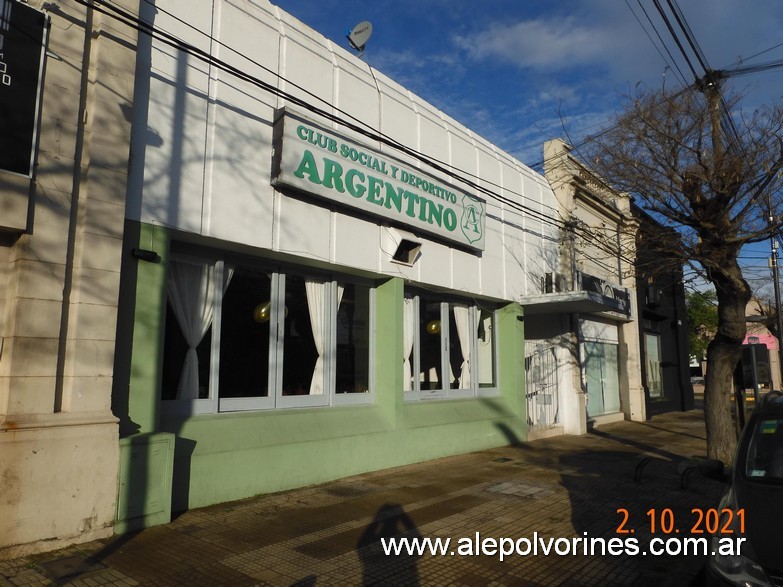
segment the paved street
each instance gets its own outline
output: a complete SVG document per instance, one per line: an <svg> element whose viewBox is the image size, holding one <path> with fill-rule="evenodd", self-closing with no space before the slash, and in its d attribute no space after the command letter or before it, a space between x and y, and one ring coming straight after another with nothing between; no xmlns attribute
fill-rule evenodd
<svg viewBox="0 0 783 587"><path fill-rule="evenodd" d="M552 438L361 475L317 486L186 512L166 526L21 559L0 562L0 585L272 585L276 586L373 585L698 585L702 556L659 557L645 554L651 539L649 510L655 509L656 537L672 538L660 529L664 509L671 508L677 528L685 535L697 520L691 509L714 507L725 486L696 472L687 475L688 489L681 489L681 473L693 457L705 455L705 435L701 411L662 415L644 423L620 422L599 427L586 436ZM638 556L585 556L582 551L563 556L538 554L511 555L500 563L497 555L385 556L378 539L402 533L407 536L452 538L451 551L481 538L532 538L535 531L542 540L579 537L637 538L640 552ZM627 509L626 535L616 533L624 518L620 508ZM638 481L633 478L643 457L649 456Z"/></svg>

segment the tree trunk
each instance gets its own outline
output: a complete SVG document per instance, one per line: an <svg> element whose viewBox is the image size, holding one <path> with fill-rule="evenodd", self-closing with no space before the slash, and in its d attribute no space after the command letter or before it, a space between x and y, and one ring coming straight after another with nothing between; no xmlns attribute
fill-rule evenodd
<svg viewBox="0 0 783 587"><path fill-rule="evenodd" d="M707 347L707 369L705 379L704 401L707 442L707 457L713 459L719 459L727 465L732 465L737 442L735 427L732 419L731 408L734 401L734 393L733 376L736 365L741 355L741 344L719 342L714 339Z"/></svg>
<svg viewBox="0 0 783 587"><path fill-rule="evenodd" d="M742 345L746 332L746 308L751 296L750 288L743 278L736 259L724 260L720 270L713 270L711 276L716 289L718 301L718 327L716 335L707 347L707 370L705 378L705 417L708 457L721 460L729 466L733 463L737 440L735 429L731 414L731 409L734 398L734 372L742 353Z"/></svg>

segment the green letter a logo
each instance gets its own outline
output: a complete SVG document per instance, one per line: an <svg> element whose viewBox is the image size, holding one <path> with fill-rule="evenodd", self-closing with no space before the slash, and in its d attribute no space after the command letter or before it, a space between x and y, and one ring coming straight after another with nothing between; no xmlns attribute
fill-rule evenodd
<svg viewBox="0 0 783 587"><path fill-rule="evenodd" d="M463 195L463 212L460 224L463 233L470 244L483 238L483 224L484 214L483 203L472 198L467 195Z"/></svg>

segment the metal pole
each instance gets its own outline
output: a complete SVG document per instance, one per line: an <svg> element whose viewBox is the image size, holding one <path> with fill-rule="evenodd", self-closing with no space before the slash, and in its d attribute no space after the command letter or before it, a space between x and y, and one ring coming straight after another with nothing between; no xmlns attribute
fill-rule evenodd
<svg viewBox="0 0 783 587"><path fill-rule="evenodd" d="M775 299L775 303L777 318L777 329L779 366L781 377L781 387L783 387L783 316L781 312L781 303L778 266L777 243L773 238L771 241L772 245L771 266L772 270Z"/></svg>
<svg viewBox="0 0 783 587"><path fill-rule="evenodd" d="M756 357L756 344L749 344L750 349L752 370L753 389L755 405L758 406L759 394L759 385L757 364Z"/></svg>

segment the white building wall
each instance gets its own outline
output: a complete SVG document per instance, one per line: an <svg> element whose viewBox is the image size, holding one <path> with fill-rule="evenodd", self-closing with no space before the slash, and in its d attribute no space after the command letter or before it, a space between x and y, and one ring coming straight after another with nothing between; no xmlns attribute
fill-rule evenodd
<svg viewBox="0 0 783 587"><path fill-rule="evenodd" d="M417 233L423 242L421 258L411 269L392 262L383 247L386 229L378 223L350 216L315 200L279 193L270 184L274 109L287 106L315 118L281 97L165 46L153 45L149 80L140 66L137 91L149 91L149 112L135 111L137 126L146 117L146 141L134 143L129 218L336 265L401 277L432 285L505 299L540 291L541 275L557 269L557 229L520 208L532 208L537 215L556 220L554 195L543 178L363 62L267 2L243 2L241 6L221 0L206 3L165 0L156 3L155 24L237 68L345 120L372 128L447 165L450 169L511 201L507 204L430 169L429 173L463 191L487 199L486 248L480 255L449 246ZM332 122L334 131L421 169L422 163ZM175 19L183 18L193 29Z"/></svg>

